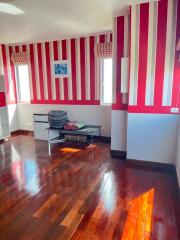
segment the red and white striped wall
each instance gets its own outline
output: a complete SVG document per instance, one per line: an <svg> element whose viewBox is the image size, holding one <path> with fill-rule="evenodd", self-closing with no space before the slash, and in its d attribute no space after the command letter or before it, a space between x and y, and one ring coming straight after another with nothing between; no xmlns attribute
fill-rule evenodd
<svg viewBox="0 0 180 240"><path fill-rule="evenodd" d="M94 44L101 42L112 42L112 33L72 39L40 43L28 44L25 45L9 46L2 45L1 49L4 67L4 71L6 82L8 104L17 102L16 90L15 69L10 57L12 52L26 51L30 51L30 62L29 66L30 74L31 103L34 104L88 104L96 105L100 104L100 93L98 69L96 65L94 50ZM71 63L72 77L66 78L54 78L52 72L52 64L54 60L66 60L67 58Z"/></svg>
<svg viewBox="0 0 180 240"><path fill-rule="evenodd" d="M113 72L114 76L113 77L115 80L114 88L115 90L115 100L113 105L112 106L112 110L127 110L128 104L128 94L123 94L120 92L121 86L121 58L125 57L129 57L130 36L130 15L127 15L123 16L119 16L114 18L114 29L113 36L114 34L113 42L114 46L113 51L113 57L114 67Z"/></svg>
<svg viewBox="0 0 180 240"><path fill-rule="evenodd" d="M170 113L170 108L173 107L180 106L180 99L178 103L178 94L180 90L180 65L178 62L178 54L175 50L178 38L180 38L180 7L177 0L163 0L137 5L131 6L131 49L130 72L129 95L129 105L128 110L129 112L156 113Z"/></svg>
<svg viewBox="0 0 180 240"><path fill-rule="evenodd" d="M10 58L8 57L10 56L12 52L12 48L4 45L0 45L0 53L2 58L3 68L4 66L3 70L5 79L6 91L6 95L7 103L9 104L13 104L17 102L16 85L15 75L15 71L14 66Z"/></svg>

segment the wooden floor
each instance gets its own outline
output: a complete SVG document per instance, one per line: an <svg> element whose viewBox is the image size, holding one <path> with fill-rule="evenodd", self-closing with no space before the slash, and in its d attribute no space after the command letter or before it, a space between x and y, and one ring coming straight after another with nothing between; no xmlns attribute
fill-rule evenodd
<svg viewBox="0 0 180 240"><path fill-rule="evenodd" d="M109 144L95 143L93 149L90 146L83 149L56 146L53 150L52 158L48 158L47 147L47 143L43 141L35 141L32 136L18 135L12 137L10 141L5 143L0 143L0 240L8 240L29 239L39 240L43 239L104 240L116 239L129 240L178 240L177 231L180 226L176 225L175 211L179 206L175 206L174 199L175 193L174 180L172 175L135 168L127 164L123 161L110 158L110 148Z"/></svg>

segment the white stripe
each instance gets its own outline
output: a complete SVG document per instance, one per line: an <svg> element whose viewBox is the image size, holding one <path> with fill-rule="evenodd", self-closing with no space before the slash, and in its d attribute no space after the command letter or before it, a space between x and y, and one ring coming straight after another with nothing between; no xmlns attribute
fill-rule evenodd
<svg viewBox="0 0 180 240"><path fill-rule="evenodd" d="M137 98L138 80L138 66L139 60L138 62L139 56L139 22L140 6L138 5L136 6L132 6L132 10L131 25L131 61L130 78L130 82L129 101L129 105L137 105Z"/></svg>
<svg viewBox="0 0 180 240"><path fill-rule="evenodd" d="M81 76L80 72L81 74L81 70L80 65L81 67L80 60L80 40L79 38L75 40L76 42L76 57L77 55L76 60L76 78L77 84L76 82L77 88L77 99L80 100L81 100Z"/></svg>
<svg viewBox="0 0 180 240"><path fill-rule="evenodd" d="M64 100L64 82L63 78L60 78L59 82L60 80L60 99L63 100ZM62 60L62 41L59 41L59 60Z"/></svg>
<svg viewBox="0 0 180 240"><path fill-rule="evenodd" d="M48 100L48 88L47 77L47 73L46 60L45 45L45 43L42 43L42 58L43 74L44 90L44 99L47 100Z"/></svg>
<svg viewBox="0 0 180 240"><path fill-rule="evenodd" d="M171 104L172 96L173 80L174 62L176 34L176 29L177 9L177 0L171 1L173 0L168 0L168 10L167 23L166 42L165 62L164 75L163 97L162 105L165 106L170 106Z"/></svg>
<svg viewBox="0 0 180 240"><path fill-rule="evenodd" d="M21 44L19 47L19 52L22 52L23 51L22 46Z"/></svg>
<svg viewBox="0 0 180 240"><path fill-rule="evenodd" d="M130 33L131 26L131 17L132 16L128 15L128 47L127 54L130 58L130 46L131 32Z"/></svg>
<svg viewBox="0 0 180 240"><path fill-rule="evenodd" d="M15 51L16 53L15 46L12 46L12 50L15 54Z"/></svg>
<svg viewBox="0 0 180 240"><path fill-rule="evenodd" d="M127 104L127 100L128 94L127 93L123 93L122 96L122 102L123 104Z"/></svg>
<svg viewBox="0 0 180 240"><path fill-rule="evenodd" d="M66 46L67 54L67 59L69 60L70 68L71 69L72 69L71 66L71 40L69 39L68 38ZM72 100L72 76L68 78L68 100ZM72 75L72 72L71 73Z"/></svg>
<svg viewBox="0 0 180 240"><path fill-rule="evenodd" d="M97 35L96 38L96 43L100 43L100 35Z"/></svg>
<svg viewBox="0 0 180 240"><path fill-rule="evenodd" d="M128 36L129 38L128 34L128 30L129 32L128 25L129 17L130 16L126 15L124 17L124 57L128 57L128 46L129 48L128 41Z"/></svg>
<svg viewBox="0 0 180 240"><path fill-rule="evenodd" d="M106 41L107 43L110 42L110 33L105 35L108 37L106 37Z"/></svg>
<svg viewBox="0 0 180 240"><path fill-rule="evenodd" d="M35 65L35 73L36 87L37 94L37 98L39 101L41 97L40 94L40 87L39 74L39 70L38 57L37 44L33 44L34 51Z"/></svg>
<svg viewBox="0 0 180 240"><path fill-rule="evenodd" d="M95 91L95 98L96 100L100 100L100 59L98 58L96 59L95 60L95 77L96 75L95 88L96 88ZM100 40L99 41L99 36L98 34L95 38L95 43L98 44Z"/></svg>
<svg viewBox="0 0 180 240"><path fill-rule="evenodd" d="M53 41L49 42L50 57L50 72L51 80L52 94L52 100L55 100L56 98L56 92L55 79L52 72L52 65L54 61L54 53L53 46L53 42L51 42Z"/></svg>
<svg viewBox="0 0 180 240"><path fill-rule="evenodd" d="M30 92L31 100L33 100L33 94L32 81L32 77L31 64L31 60L28 65L29 76L29 80ZM30 45L26 45L26 48L29 53L30 53Z"/></svg>
<svg viewBox="0 0 180 240"><path fill-rule="evenodd" d="M85 39L85 65L86 79L85 83L86 82L85 86L86 96L86 100L90 100L90 42L89 44L90 39L91 38L87 37Z"/></svg>
<svg viewBox="0 0 180 240"><path fill-rule="evenodd" d="M149 13L148 40L148 44L147 63L147 67L146 86L146 94L145 105L149 106L154 104L154 94L155 74L155 70L156 54L157 34L157 17L158 13L157 2L153 2L149 3Z"/></svg>
<svg viewBox="0 0 180 240"><path fill-rule="evenodd" d="M113 87L112 89L113 93L112 92L113 99L113 103L117 102L116 101L116 69L117 65L116 67L117 63L116 59L117 57L117 17L115 17L114 20L113 35L113 59L112 57L113 61ZM102 90L102 87L101 88Z"/></svg>

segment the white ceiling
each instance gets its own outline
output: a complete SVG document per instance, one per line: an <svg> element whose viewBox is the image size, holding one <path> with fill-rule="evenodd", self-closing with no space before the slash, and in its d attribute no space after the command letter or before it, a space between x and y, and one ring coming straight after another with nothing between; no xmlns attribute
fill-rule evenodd
<svg viewBox="0 0 180 240"><path fill-rule="evenodd" d="M94 33L112 30L112 24L113 20L112 16L121 15L128 11L130 2L137 3L143 0L14 0L9 0L15 6L24 11L24 13L20 15L14 15L0 12L0 43L10 43L31 42L66 38L75 36L86 35ZM2 0L1 2L7 2L8 0Z"/></svg>

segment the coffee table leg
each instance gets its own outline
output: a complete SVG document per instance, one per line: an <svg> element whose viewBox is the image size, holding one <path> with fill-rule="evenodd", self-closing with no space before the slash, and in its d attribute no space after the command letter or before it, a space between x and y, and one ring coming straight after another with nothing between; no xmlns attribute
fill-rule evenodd
<svg viewBox="0 0 180 240"><path fill-rule="evenodd" d="M93 135L91 135L91 142L92 154L92 161L94 156L93 152L94 148L93 143Z"/></svg>
<svg viewBox="0 0 180 240"><path fill-rule="evenodd" d="M50 129L48 127L48 153L50 157L51 153L51 148L49 140L50 140Z"/></svg>
<svg viewBox="0 0 180 240"><path fill-rule="evenodd" d="M91 144L93 147L93 135L91 135Z"/></svg>
<svg viewBox="0 0 180 240"><path fill-rule="evenodd" d="M49 157L51 154L51 144L52 143L48 142L48 149Z"/></svg>

